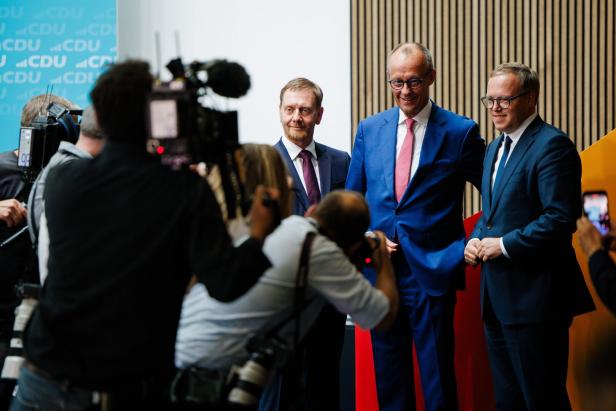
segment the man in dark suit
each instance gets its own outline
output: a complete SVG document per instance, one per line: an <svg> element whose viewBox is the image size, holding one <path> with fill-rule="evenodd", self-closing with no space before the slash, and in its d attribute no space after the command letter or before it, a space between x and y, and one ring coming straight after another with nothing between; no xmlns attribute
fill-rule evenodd
<svg viewBox="0 0 616 411"><path fill-rule="evenodd" d="M571 410L566 388L569 330L573 316L592 310L594 306L582 276L571 242L577 219L581 213L581 162L575 146L563 132L544 122L535 112L540 88L537 73L523 64L507 63L497 67L490 77L483 103L489 111L496 129L502 133L487 149L482 183L483 214L475 228L465 249L465 259L470 265L483 261L481 289L482 310L498 410Z"/></svg>
<svg viewBox="0 0 616 411"><path fill-rule="evenodd" d="M464 285L464 266L463 255L465 235L462 217L462 201L465 182L470 181L479 188L485 144L478 132L478 125L469 119L440 108L429 99L429 87L436 78L430 51L418 43L406 43L398 46L390 53L388 61L388 77L397 106L361 121L356 134L346 188L364 193L371 210L372 228L385 232L396 272L400 296L400 306L397 320L390 330L371 332L380 411L415 409L412 351L415 343L427 410L458 410L454 368L454 337L453 322L456 293Z"/></svg>
<svg viewBox="0 0 616 411"><path fill-rule="evenodd" d="M286 164L293 181L293 190L295 194L293 213L297 215L303 215L311 205L315 204L329 192L344 187L350 160L349 154L313 141L314 129L320 122L324 111L322 105L323 94L321 88L313 82L304 78L295 78L287 83L280 92L280 120L285 134L274 146L280 153ZM329 303L323 309L303 343L303 389L308 410L324 410L337 409L339 402L339 366L344 336L346 315L340 313ZM295 372L289 372L274 381L268 389L261 404L261 409L270 410L285 410L296 397L294 393L297 376Z"/></svg>

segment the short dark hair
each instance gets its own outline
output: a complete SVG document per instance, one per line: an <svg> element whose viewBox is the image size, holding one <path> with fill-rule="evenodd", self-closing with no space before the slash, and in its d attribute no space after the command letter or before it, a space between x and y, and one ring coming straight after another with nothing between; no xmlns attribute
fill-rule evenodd
<svg viewBox="0 0 616 411"><path fill-rule="evenodd" d="M368 206L363 197L358 193L353 191L339 190L334 190L325 196L319 204L313 216L317 219L326 235L342 248L350 246L362 239L370 224L370 214Z"/></svg>
<svg viewBox="0 0 616 411"><path fill-rule="evenodd" d="M149 71L149 65L146 61L130 60L125 62L111 65L105 72L100 75L90 94L99 124L109 140L128 141L138 143L144 142L146 135L146 123L145 114L146 98L152 88L153 78Z"/></svg>

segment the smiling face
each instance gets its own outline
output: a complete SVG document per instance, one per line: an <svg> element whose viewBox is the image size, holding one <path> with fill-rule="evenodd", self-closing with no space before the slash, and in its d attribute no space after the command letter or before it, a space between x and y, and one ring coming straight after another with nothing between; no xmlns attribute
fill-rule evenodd
<svg viewBox="0 0 616 411"><path fill-rule="evenodd" d="M388 67L389 80L399 79L397 80L407 81L411 79L419 79L423 82L416 88L412 89L408 84L404 84L401 90L392 90L396 103L409 119L419 113L429 101L429 87L434 81L436 72L429 69L428 64L424 55L419 49L412 49L409 51L398 50L390 56Z"/></svg>
<svg viewBox="0 0 616 411"><path fill-rule="evenodd" d="M316 97L313 91L309 89L290 90L285 91L280 106L280 120L284 131L285 137L300 147L305 148L312 142L315 126L320 123L323 112L323 108L317 106Z"/></svg>
<svg viewBox="0 0 616 411"><path fill-rule="evenodd" d="M510 106L506 109L502 108L499 104L494 104L492 108L488 110L490 114L496 129L501 132L506 133L510 133L514 131L530 116L534 113L537 99L536 93L530 92L520 96L511 101ZM529 90L523 90L522 83L518 76L510 72L504 72L491 77L488 82L486 97L493 98L503 98L517 96Z"/></svg>

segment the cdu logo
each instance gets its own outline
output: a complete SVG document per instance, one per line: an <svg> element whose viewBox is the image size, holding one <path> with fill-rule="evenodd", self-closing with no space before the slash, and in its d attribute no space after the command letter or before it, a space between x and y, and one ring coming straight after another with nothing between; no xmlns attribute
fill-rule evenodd
<svg viewBox="0 0 616 411"><path fill-rule="evenodd" d="M26 59L21 61L16 64L16 67L21 68L33 67L34 68L62 68L66 65L67 57L66 55L58 56L60 55L32 55Z"/></svg>
<svg viewBox="0 0 616 411"><path fill-rule="evenodd" d="M20 19L23 15L24 8L22 7L17 7L13 6L11 7L6 6L4 7L0 7L0 19Z"/></svg>
<svg viewBox="0 0 616 411"><path fill-rule="evenodd" d="M87 40L83 39L67 39L62 42L52 47L50 50L56 52L62 51L71 52L94 52L99 50L101 46L101 39L92 40L94 39Z"/></svg>
<svg viewBox="0 0 616 411"><path fill-rule="evenodd" d="M38 84L41 79L41 72L25 71L8 71L0 74L0 83L9 84Z"/></svg>
<svg viewBox="0 0 616 411"><path fill-rule="evenodd" d="M11 115L15 116L19 116L20 112L20 108L17 104L13 104L3 103L5 104L0 104L0 115L6 116Z"/></svg>
<svg viewBox="0 0 616 411"><path fill-rule="evenodd" d="M108 36L114 34L115 30L114 25L106 23L93 23L84 28L77 31L75 35L82 36L88 35L95 36Z"/></svg>
<svg viewBox="0 0 616 411"><path fill-rule="evenodd" d="M63 35L66 31L66 24L62 23L32 23L27 26L21 29L16 32L17 35L37 35L35 36L44 35Z"/></svg>
<svg viewBox="0 0 616 411"><path fill-rule="evenodd" d="M96 77L96 73L92 72L66 72L61 75L51 80L51 84L83 84L94 83Z"/></svg>
<svg viewBox="0 0 616 411"><path fill-rule="evenodd" d="M6 65L7 57L6 55L2 55L0 58L0 67L4 67Z"/></svg>
<svg viewBox="0 0 616 411"><path fill-rule="evenodd" d="M0 43L0 50L9 51L15 51L19 52L24 51L34 52L39 50L41 45L41 39L21 39L9 38L3 40Z"/></svg>
<svg viewBox="0 0 616 411"><path fill-rule="evenodd" d="M48 7L44 13L45 17L52 19L79 19L83 18L84 10L83 8L54 7Z"/></svg>
<svg viewBox="0 0 616 411"><path fill-rule="evenodd" d="M102 67L110 63L114 60L112 56L104 55L98 55L100 56L94 55L96 56L91 56L84 60L76 64L76 68L93 68L97 69Z"/></svg>

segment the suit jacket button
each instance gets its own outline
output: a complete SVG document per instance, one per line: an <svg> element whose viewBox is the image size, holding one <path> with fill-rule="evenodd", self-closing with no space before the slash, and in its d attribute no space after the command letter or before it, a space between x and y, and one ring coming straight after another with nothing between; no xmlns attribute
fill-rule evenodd
<svg viewBox="0 0 616 411"><path fill-rule="evenodd" d="M486 227L488 229L492 229L492 224L487 224Z"/></svg>

